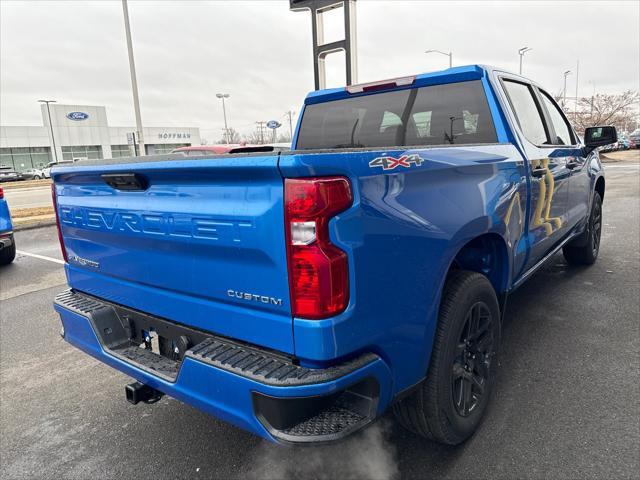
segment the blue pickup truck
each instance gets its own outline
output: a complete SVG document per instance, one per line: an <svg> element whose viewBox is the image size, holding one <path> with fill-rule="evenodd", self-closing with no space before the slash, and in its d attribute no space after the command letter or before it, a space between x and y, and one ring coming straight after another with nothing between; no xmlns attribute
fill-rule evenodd
<svg viewBox="0 0 640 480"><path fill-rule="evenodd" d="M614 127L589 127L581 141L550 94L528 79L490 67L466 66L431 73L310 93L306 98L291 151L250 152L193 158L174 155L88 161L53 168L53 193L69 288L55 299L65 341L137 380L124 388L129 402L154 402L165 393L269 440L284 443L328 442L342 438L363 427L392 407L400 423L420 435L448 444L459 444L473 433L485 412L494 381L501 322L509 295L560 249L570 264L591 265L599 253L605 180L596 147L617 141Z"/></svg>

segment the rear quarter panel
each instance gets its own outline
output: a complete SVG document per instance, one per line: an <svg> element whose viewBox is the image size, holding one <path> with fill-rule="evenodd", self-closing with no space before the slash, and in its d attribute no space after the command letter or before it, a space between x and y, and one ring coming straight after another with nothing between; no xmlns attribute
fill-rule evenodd
<svg viewBox="0 0 640 480"><path fill-rule="evenodd" d="M458 146L423 149L376 151L347 151L282 155L280 167L284 177L343 175L351 180L355 199L354 206L331 221L332 241L350 254L350 304L344 313L332 319L317 321L294 318L294 338L296 354L312 364L370 349L382 356L390 364L396 383L393 391L398 392L418 381L426 373L438 312L440 297L446 273L457 252L470 240L485 233L495 233L503 239L510 254L507 268L510 275L522 265L526 252L523 233L526 207L526 173L522 157L513 145L508 143L470 147ZM389 155L396 158L417 153L424 161L420 166L402 167L389 171L370 167L369 162L377 157Z"/></svg>

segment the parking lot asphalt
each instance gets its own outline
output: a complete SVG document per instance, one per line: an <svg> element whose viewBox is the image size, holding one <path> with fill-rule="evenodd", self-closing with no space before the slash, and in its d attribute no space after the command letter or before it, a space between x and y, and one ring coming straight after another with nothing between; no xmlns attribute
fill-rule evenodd
<svg viewBox="0 0 640 480"><path fill-rule="evenodd" d="M443 447L401 430L389 413L371 427L342 443L324 447L290 448L276 446L219 421L166 396L158 404L132 406L125 401L123 387L132 380L66 344L58 335L60 323L52 308L53 296L66 287L55 227L17 232L18 257L12 265L0 269L0 477L5 478L488 478L638 478L640 449L640 170L637 163L620 163L607 168L603 237L599 261L590 268L569 268L560 254L510 298L499 359L498 380L490 410L478 433L460 447Z"/></svg>
<svg viewBox="0 0 640 480"><path fill-rule="evenodd" d="M5 197L9 205L12 210L16 209L42 207L52 207L51 188L50 184L43 184L45 185L32 186L25 188L14 188L5 190Z"/></svg>

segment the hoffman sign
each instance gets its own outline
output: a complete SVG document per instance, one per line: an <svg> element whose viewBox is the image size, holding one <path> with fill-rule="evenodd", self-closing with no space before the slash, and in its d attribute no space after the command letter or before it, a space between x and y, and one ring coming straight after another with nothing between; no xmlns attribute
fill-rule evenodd
<svg viewBox="0 0 640 480"><path fill-rule="evenodd" d="M191 133L170 133L164 132L166 133L159 133L158 135L158 139L190 139L191 135Z"/></svg>

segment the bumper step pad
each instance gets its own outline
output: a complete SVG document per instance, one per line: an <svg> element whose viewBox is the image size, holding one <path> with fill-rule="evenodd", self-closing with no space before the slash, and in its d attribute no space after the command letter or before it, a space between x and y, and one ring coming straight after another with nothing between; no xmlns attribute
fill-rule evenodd
<svg viewBox="0 0 640 480"><path fill-rule="evenodd" d="M294 426L288 429L283 430L282 433L292 437L319 437L338 434L345 430L358 425L360 423L367 420L367 417L335 404L317 415Z"/></svg>
<svg viewBox="0 0 640 480"><path fill-rule="evenodd" d="M310 369L297 365L288 357L271 352L219 338L208 338L187 352L185 355L216 367L250 378L264 384L278 386L290 386L314 384L327 382L345 375L357 369L378 358L375 354L366 354L337 366L324 369Z"/></svg>

